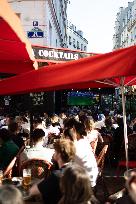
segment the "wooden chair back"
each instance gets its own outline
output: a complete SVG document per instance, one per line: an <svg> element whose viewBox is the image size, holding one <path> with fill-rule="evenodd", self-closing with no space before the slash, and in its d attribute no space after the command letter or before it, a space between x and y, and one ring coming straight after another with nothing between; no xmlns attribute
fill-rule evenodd
<svg viewBox="0 0 136 204"><path fill-rule="evenodd" d="M101 151L96 159L97 160L97 164L98 166L100 171L98 172L101 174L103 170L104 166L105 157L108 149L108 145L104 145L103 149Z"/></svg>
<svg viewBox="0 0 136 204"><path fill-rule="evenodd" d="M18 171L20 159L20 155L24 149L25 147L26 146L22 146L22 147L17 154L12 160L5 170L4 173L4 177L6 177L11 178L12 176L13 171L14 167L16 167L14 168L18 170L16 171Z"/></svg>
<svg viewBox="0 0 136 204"><path fill-rule="evenodd" d="M4 172L4 177L11 178L12 176L12 171L14 166L16 162L16 158L17 159L15 156L8 166Z"/></svg>
<svg viewBox="0 0 136 204"><path fill-rule="evenodd" d="M47 175L48 177L50 171L51 165L48 161L42 159L34 158L35 159L30 159L26 161L25 160L21 166L21 169L20 170L22 173L23 169L30 168L31 170L32 179L33 178L37 178L41 179L43 178L47 178Z"/></svg>
<svg viewBox="0 0 136 204"><path fill-rule="evenodd" d="M110 135L102 135L102 137L105 145L106 144L110 144L112 141L112 136Z"/></svg>

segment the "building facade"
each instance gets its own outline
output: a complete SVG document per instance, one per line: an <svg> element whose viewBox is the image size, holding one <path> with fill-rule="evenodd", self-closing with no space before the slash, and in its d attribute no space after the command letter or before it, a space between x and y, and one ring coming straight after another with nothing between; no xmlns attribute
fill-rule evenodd
<svg viewBox="0 0 136 204"><path fill-rule="evenodd" d="M74 25L69 21L67 21L67 48L74 50L88 51L87 50L88 41L83 37L83 31L79 30L78 31L75 25Z"/></svg>
<svg viewBox="0 0 136 204"><path fill-rule="evenodd" d="M77 30L75 25L74 25L70 22L67 19L67 8L69 3L70 5L70 1L66 0L8 0L8 1L17 15L20 17L22 24L27 36L32 44L37 45L53 47L62 47L76 50L87 51L87 47L88 41L83 37L83 33L81 30Z"/></svg>
<svg viewBox="0 0 136 204"><path fill-rule="evenodd" d="M67 8L70 1L68 0L8 0L15 13L19 16L20 20L28 38L33 45L45 46L57 48L67 48L77 50L87 51L87 46L88 42L83 36L83 32L75 29L77 28L72 24L67 22ZM64 104L63 103L62 90L57 92L45 92L44 95L41 93L34 94L30 94L31 102L30 101L31 112L39 112L39 106L42 112L46 111L48 113L59 112ZM44 100L43 105L40 101L39 98L43 98ZM24 100L22 100L22 108ZM14 105L18 104L15 101ZM28 108L28 102L27 104L26 108ZM27 100L30 97L26 98Z"/></svg>
<svg viewBox="0 0 136 204"><path fill-rule="evenodd" d="M66 0L10 0L8 1L15 12L16 13L17 13L21 20L24 29L28 37L32 44L44 46L57 47L66 47L66 41L67 33L66 35L67 29L66 31L67 13L67 7L68 1Z"/></svg>
<svg viewBox="0 0 136 204"><path fill-rule="evenodd" d="M125 8L121 7L118 13L117 13L114 30L115 30L115 32L113 38L113 47L114 51L116 49L128 47L136 44L136 0L135 0L131 2L128 2L128 6Z"/></svg>

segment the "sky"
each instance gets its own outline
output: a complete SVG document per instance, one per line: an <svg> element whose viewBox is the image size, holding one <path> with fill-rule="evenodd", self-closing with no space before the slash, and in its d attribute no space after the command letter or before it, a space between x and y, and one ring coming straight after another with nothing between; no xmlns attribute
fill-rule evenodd
<svg viewBox="0 0 136 204"><path fill-rule="evenodd" d="M68 18L77 28L77 30L82 30L84 34L83 36L88 40L88 52L103 53L109 52L112 51L113 45L113 40L112 40L114 32L114 28L116 17L117 12L118 12L120 7L125 7L129 4L128 3L129 0L70 0L70 4L68 6Z"/></svg>

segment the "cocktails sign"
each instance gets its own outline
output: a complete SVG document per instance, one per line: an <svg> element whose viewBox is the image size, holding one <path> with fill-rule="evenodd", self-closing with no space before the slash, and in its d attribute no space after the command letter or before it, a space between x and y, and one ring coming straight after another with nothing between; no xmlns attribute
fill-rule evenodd
<svg viewBox="0 0 136 204"><path fill-rule="evenodd" d="M65 61L78 60L78 59L91 56L95 54L89 53L76 51L64 49L56 49L52 48L44 47L33 46L34 55L36 59L42 61L42 60L45 61L53 61L51 62L60 61L58 62Z"/></svg>

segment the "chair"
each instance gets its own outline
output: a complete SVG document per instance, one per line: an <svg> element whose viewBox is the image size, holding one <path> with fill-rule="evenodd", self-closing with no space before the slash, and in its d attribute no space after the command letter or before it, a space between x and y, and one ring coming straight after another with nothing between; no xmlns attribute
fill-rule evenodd
<svg viewBox="0 0 136 204"><path fill-rule="evenodd" d="M108 148L106 160L107 161L105 161L107 165L108 163L108 165L111 169L112 167L111 163L112 165L112 159L111 161L112 156L113 142L113 137L109 134L105 135L102 135L103 140L103 144L106 145L108 145Z"/></svg>
<svg viewBox="0 0 136 204"><path fill-rule="evenodd" d="M33 178L39 178L39 179L43 178L47 178L47 176L48 176L50 172L51 164L47 161L42 159L34 158L35 159L30 159L26 161L25 160L21 166L20 171L23 171L23 169L30 168L31 170L32 179Z"/></svg>
<svg viewBox="0 0 136 204"><path fill-rule="evenodd" d="M12 176L12 171L14 166L16 162L16 158L17 159L15 156L8 166L4 172L4 177L11 178Z"/></svg>
<svg viewBox="0 0 136 204"><path fill-rule="evenodd" d="M90 142L91 147L94 154L95 154L97 146L98 139L97 141L97 139L94 141Z"/></svg>
<svg viewBox="0 0 136 204"><path fill-rule="evenodd" d="M109 196L108 190L107 187L104 176L103 177L103 173L105 158L108 148L108 145L104 145L104 146L96 159L99 171L98 178L97 177L96 191L95 193L96 195L100 193L99 192L100 188L101 188L101 189L104 194L104 196L105 198ZM102 186L100 187L99 189L99 186Z"/></svg>
<svg viewBox="0 0 136 204"><path fill-rule="evenodd" d="M22 151L24 150L25 146L22 146L22 147L17 154L12 160L7 167L4 172L4 177L6 177L11 178L12 176L12 174L17 173L18 169L19 165L18 167L19 162L19 158Z"/></svg>
<svg viewBox="0 0 136 204"><path fill-rule="evenodd" d="M128 166L130 168L136 168L136 153L135 155L136 151L136 134L131 134L129 135L128 136L128 159L129 157ZM124 141L121 148L121 152L125 153L122 155L122 159L119 161L118 166L116 172L118 176L119 174L120 167L121 168L126 168L125 152Z"/></svg>
<svg viewBox="0 0 136 204"><path fill-rule="evenodd" d="M108 144L109 145L112 141L112 136L110 135L102 135L102 136L104 143L104 144Z"/></svg>
<svg viewBox="0 0 136 204"><path fill-rule="evenodd" d="M101 151L96 159L98 167L99 167L99 175L101 175L104 167L105 156L107 152L108 148L108 145L104 145L103 149Z"/></svg>

